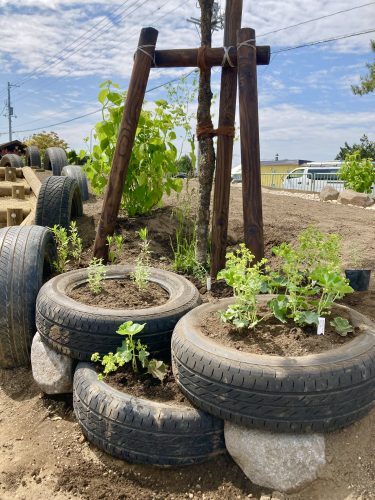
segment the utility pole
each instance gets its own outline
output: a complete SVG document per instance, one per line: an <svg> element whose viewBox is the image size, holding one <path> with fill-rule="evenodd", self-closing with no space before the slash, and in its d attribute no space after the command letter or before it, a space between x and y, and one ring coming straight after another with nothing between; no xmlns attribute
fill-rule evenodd
<svg viewBox="0 0 375 500"><path fill-rule="evenodd" d="M11 105L11 96L10 91L11 93L11 87L15 87L18 86L9 82L8 83L7 89L8 91L7 112L6 116L8 117L9 133L9 141L12 141L12 124L13 108Z"/></svg>

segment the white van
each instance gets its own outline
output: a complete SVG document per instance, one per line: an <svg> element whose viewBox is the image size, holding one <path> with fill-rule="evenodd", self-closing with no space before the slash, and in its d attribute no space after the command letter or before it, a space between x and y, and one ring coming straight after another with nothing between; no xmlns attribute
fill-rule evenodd
<svg viewBox="0 0 375 500"><path fill-rule="evenodd" d="M343 181L339 179L338 174L342 162L337 161L335 162L311 162L304 164L300 167L293 170L286 176L283 182L283 188L286 189L303 190L307 191L320 192L324 187L328 185L338 190L342 190L344 187Z"/></svg>

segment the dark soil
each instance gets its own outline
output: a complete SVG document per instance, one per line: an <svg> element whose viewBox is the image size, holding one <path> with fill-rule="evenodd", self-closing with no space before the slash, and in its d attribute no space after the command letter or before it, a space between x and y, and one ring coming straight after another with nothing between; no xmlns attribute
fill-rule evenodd
<svg viewBox="0 0 375 500"><path fill-rule="evenodd" d="M317 326L308 326L300 327L290 320L284 324L273 317L263 321L253 329L236 329L231 325L222 321L218 312L206 314L202 318L202 332L213 340L228 347L249 353L285 356L300 356L320 353L340 346L351 340L361 332L357 326L352 333L348 333L347 336L340 336L330 324L331 320L337 316L344 317L349 320L349 315L334 307L331 315L326 317L324 335L317 335ZM260 309L259 318L270 310Z"/></svg>
<svg viewBox="0 0 375 500"><path fill-rule="evenodd" d="M172 403L183 406L191 406L189 402L180 391L171 371L169 370L166 376L162 382L159 380L147 374L136 374L129 368L109 374L104 381L117 390L130 394L133 396L164 403Z"/></svg>
<svg viewBox="0 0 375 500"><path fill-rule="evenodd" d="M156 283L149 282L144 290L139 290L135 283L129 279L106 279L103 283L103 290L98 294L93 293L90 289L88 283L83 284L78 286L71 291L68 296L77 301L92 306L107 307L113 309L137 309L158 306L166 303L169 298L169 293Z"/></svg>

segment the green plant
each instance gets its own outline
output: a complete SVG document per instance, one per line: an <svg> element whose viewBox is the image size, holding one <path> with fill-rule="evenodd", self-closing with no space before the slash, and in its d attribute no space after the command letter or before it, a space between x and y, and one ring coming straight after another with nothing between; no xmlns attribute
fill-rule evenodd
<svg viewBox="0 0 375 500"><path fill-rule="evenodd" d="M262 269L268 260L263 259L257 263L253 264L254 256L246 246L242 242L239 249L234 252L227 253L226 258L226 267L218 273L218 279L224 279L227 284L233 288L233 292L235 299L235 303L227 308L227 310L221 313L221 319L225 322L231 323L237 328L241 329L246 327L253 328L266 317L259 317L257 305L257 295L267 289L267 278Z"/></svg>
<svg viewBox="0 0 375 500"><path fill-rule="evenodd" d="M108 257L111 264L115 264L116 263L120 260L123 248L124 238L122 235L116 235L112 236L108 235L107 238L107 243L109 248Z"/></svg>
<svg viewBox="0 0 375 500"><path fill-rule="evenodd" d="M148 239L148 232L146 227L141 229L137 233L141 240L141 250L139 255L136 261L135 270L131 275L131 279L135 282L139 290L145 289L149 280L149 275L150 275L148 267L149 263L149 258L150 252L149 247L150 243Z"/></svg>
<svg viewBox="0 0 375 500"><path fill-rule="evenodd" d="M342 336L347 336L348 333L353 332L353 328L352 326L346 318L340 317L335 317L331 322L330 320L330 325L334 327L337 333Z"/></svg>
<svg viewBox="0 0 375 500"><path fill-rule="evenodd" d="M88 282L90 290L95 294L99 294L103 288L103 281L105 277L106 273L106 269L103 263L102 259L98 259L94 257L89 263L88 272Z"/></svg>
<svg viewBox="0 0 375 500"><path fill-rule="evenodd" d="M59 273L63 273L65 270L68 262L69 248L69 237L65 228L55 224L50 230L52 231L56 243L57 251L57 259L53 263L55 270Z"/></svg>
<svg viewBox="0 0 375 500"><path fill-rule="evenodd" d="M117 350L115 354L111 352L106 355L101 359L99 353L93 353L90 359L94 362L100 362L104 367L103 374L98 374L98 379L103 379L103 377L130 362L132 369L137 374L139 370L138 362L144 370L145 368L147 373L161 381L166 377L167 366L161 361L154 359L149 359L149 353L147 350L147 345L142 344L140 340L135 341L134 336L144 329L145 324L138 324L131 321L127 321L120 326L116 333L125 337L121 345Z"/></svg>
<svg viewBox="0 0 375 500"><path fill-rule="evenodd" d="M373 184L375 183L375 169L372 163L372 158L360 158L360 151L356 151L347 155L344 163L341 167L338 173L339 178L344 181L344 186L355 191L365 193L371 193Z"/></svg>
<svg viewBox="0 0 375 500"><path fill-rule="evenodd" d="M273 252L279 259L279 268L277 272L270 274L269 287L273 292L279 292L279 295L270 301L269 305L276 318L284 323L290 317L298 324L318 324L318 317L330 312L333 304L336 300L353 291L348 282L341 274L340 267L340 237L335 234L325 234L313 227L309 227L298 236L298 243L294 245L283 243L273 248Z"/></svg>
<svg viewBox="0 0 375 500"><path fill-rule="evenodd" d="M79 236L77 226L75 221L71 221L70 224L70 234L69 238L70 244L70 250L71 254L75 260L79 263L81 258L82 252L82 240Z"/></svg>
<svg viewBox="0 0 375 500"><path fill-rule="evenodd" d="M181 179L177 179L173 177L177 172L176 162L178 155L177 149L174 143L177 138L175 129L191 130L189 122L186 118L185 107L174 98L171 104L164 100L155 101L155 108L151 111L143 109L139 120L126 179L124 185L122 199L122 208L126 210L130 217L143 214L149 213L153 207L160 206L163 194L169 194L173 191L180 191L182 187ZM124 93L119 91L119 86L108 80L100 85L101 89L98 98L102 106L102 119L95 127L95 138L98 142L93 148L85 168L86 174L94 190L98 193L102 193L107 183L111 166L124 107L123 102ZM84 156L87 152L81 150L80 157Z"/></svg>

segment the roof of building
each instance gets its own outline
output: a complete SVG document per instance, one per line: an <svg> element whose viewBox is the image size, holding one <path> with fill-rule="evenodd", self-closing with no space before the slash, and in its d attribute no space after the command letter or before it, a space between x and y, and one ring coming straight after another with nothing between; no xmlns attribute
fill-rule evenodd
<svg viewBox="0 0 375 500"><path fill-rule="evenodd" d="M268 166L287 165L296 165L296 166L312 161L310 160L290 159L279 159L277 160L262 160L261 162L261 166Z"/></svg>

